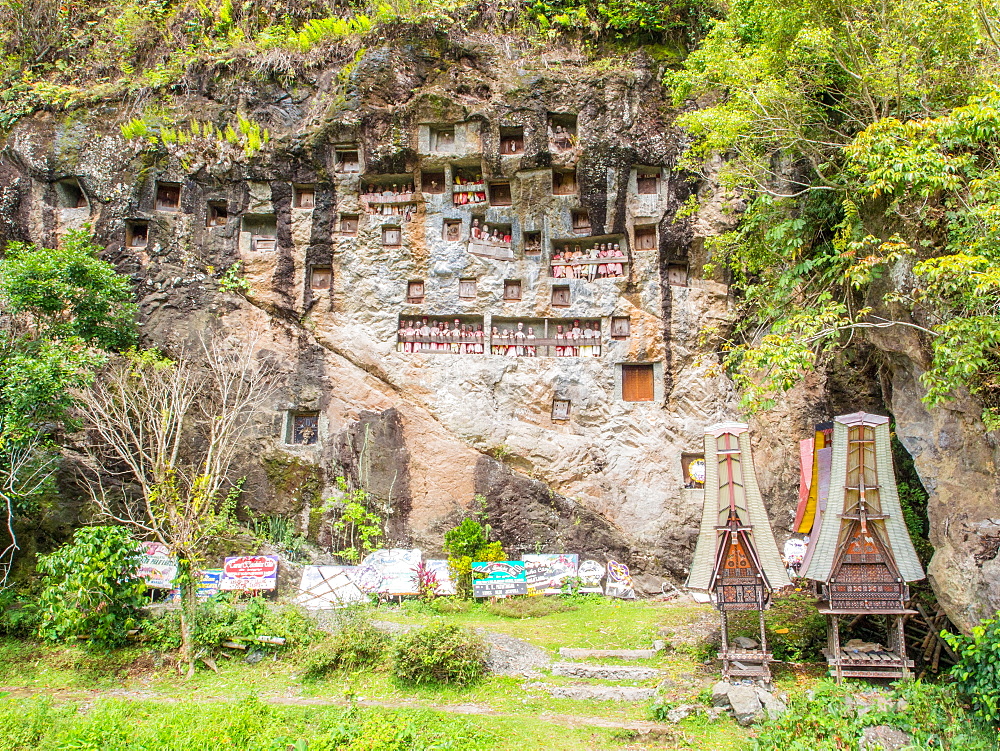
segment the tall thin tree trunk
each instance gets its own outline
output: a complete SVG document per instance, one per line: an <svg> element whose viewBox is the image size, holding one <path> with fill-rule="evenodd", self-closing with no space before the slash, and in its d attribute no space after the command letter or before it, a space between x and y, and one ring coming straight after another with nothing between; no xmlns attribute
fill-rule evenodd
<svg viewBox="0 0 1000 751"><path fill-rule="evenodd" d="M181 645L181 662L187 664L187 678L193 677L195 671L193 638L191 628L191 623L197 604L197 586L190 559L186 556L178 555L181 592L181 611L180 615Z"/></svg>

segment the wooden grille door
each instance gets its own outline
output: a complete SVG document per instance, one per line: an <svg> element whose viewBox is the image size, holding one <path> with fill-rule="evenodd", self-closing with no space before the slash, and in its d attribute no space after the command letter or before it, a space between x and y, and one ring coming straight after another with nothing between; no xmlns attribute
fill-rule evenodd
<svg viewBox="0 0 1000 751"><path fill-rule="evenodd" d="M627 364L622 366L622 396L624 401L634 402L647 401L653 401L654 393L653 364Z"/></svg>

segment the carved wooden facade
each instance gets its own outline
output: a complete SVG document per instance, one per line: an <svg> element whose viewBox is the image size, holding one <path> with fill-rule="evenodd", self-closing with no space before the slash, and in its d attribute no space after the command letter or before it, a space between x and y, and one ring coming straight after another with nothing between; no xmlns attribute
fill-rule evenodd
<svg viewBox="0 0 1000 751"><path fill-rule="evenodd" d="M819 583L822 600L819 611L828 617L828 647L825 651L831 674L839 681L846 677L900 678L908 676L913 662L906 657L902 618L908 614L909 589L907 583L924 577L903 520L892 468L888 418L859 412L834 419L830 488L825 506L813 527L813 538L803 574ZM847 651L840 643L840 617L867 615L888 616L887 645Z"/></svg>
<svg viewBox="0 0 1000 751"><path fill-rule="evenodd" d="M689 588L708 591L720 613L723 645L720 654L725 678L753 677L770 680L769 662L773 658L767 649L763 612L770 604L772 591L790 583L781 560L757 484L750 451L748 426L740 423L723 423L707 429L705 439L706 481L702 526L688 583ZM739 649L729 644L727 613L733 611L755 610L759 612L760 638L759 649Z"/></svg>

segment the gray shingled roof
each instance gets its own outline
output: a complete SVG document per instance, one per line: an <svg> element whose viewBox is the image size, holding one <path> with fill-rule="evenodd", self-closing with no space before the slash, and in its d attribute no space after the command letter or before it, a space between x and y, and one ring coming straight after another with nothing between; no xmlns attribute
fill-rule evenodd
<svg viewBox="0 0 1000 751"><path fill-rule="evenodd" d="M702 522L687 584L690 589L708 590L716 559L718 535L716 527L720 522L720 513L723 507L728 508L728 500L719 496L718 459L715 437L723 432L731 432L737 435L741 456L742 471L749 523L753 527L752 540L765 574L773 589L778 589L790 583L780 555L759 489L754 467L748 425L741 423L720 423L706 429L705 442L706 476Z"/></svg>
<svg viewBox="0 0 1000 751"><path fill-rule="evenodd" d="M826 510L822 517L817 544L804 576L817 581L828 581L833 565L841 530L846 493L848 425L862 419L869 425L874 423L876 464L882 514L889 515L885 521L889 545L902 578L907 582L922 579L925 575L907 531L900 506L892 462L889 422L887 418L861 413L836 417L834 421L833 452L829 496Z"/></svg>

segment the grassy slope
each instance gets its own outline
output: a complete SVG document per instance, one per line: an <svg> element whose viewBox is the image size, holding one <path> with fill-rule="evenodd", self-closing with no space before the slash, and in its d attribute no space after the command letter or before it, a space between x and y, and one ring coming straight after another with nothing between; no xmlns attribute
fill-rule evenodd
<svg viewBox="0 0 1000 751"><path fill-rule="evenodd" d="M137 647L97 656L78 646L50 646L28 642L0 641L0 682L19 696L35 692L51 695L58 704L101 696L117 696L130 702L136 713L149 717L144 722L159 727L168 715L176 719L170 733L199 738L196 724L189 726L188 720L217 702L233 702L250 696L291 705L265 708L265 725L276 733L283 729L302 738L321 726L302 727L300 723L322 716L332 723L352 698L368 713L381 711L370 706L384 704L398 717L411 719L430 733L443 729L460 736L470 728L487 734L487 741L472 733L457 748L661 748L739 749L745 746L746 734L726 717L711 724L692 717L669 731L637 735L633 730L598 727L599 719L633 727L649 721L649 705L555 699L540 691L523 688L523 678L491 676L471 688L400 686L386 670L338 675L336 679L305 685L297 677L298 665L292 655L248 665L239 660L219 660L219 674L202 669L191 681L183 681L160 659ZM497 617L478 607L466 612L439 615L424 607L378 608L371 617L418 625L444 620L516 636L555 653L559 646L594 647L647 647L664 625L678 625L700 614L700 608L670 606L652 602L621 603L595 599L573 611L521 620ZM698 692L718 678L716 670L681 652L669 652L654 659L675 685L666 698L678 702L695 701ZM455 718L454 712L468 711L469 705L480 714ZM546 676L547 683L564 683L570 680Z"/></svg>

